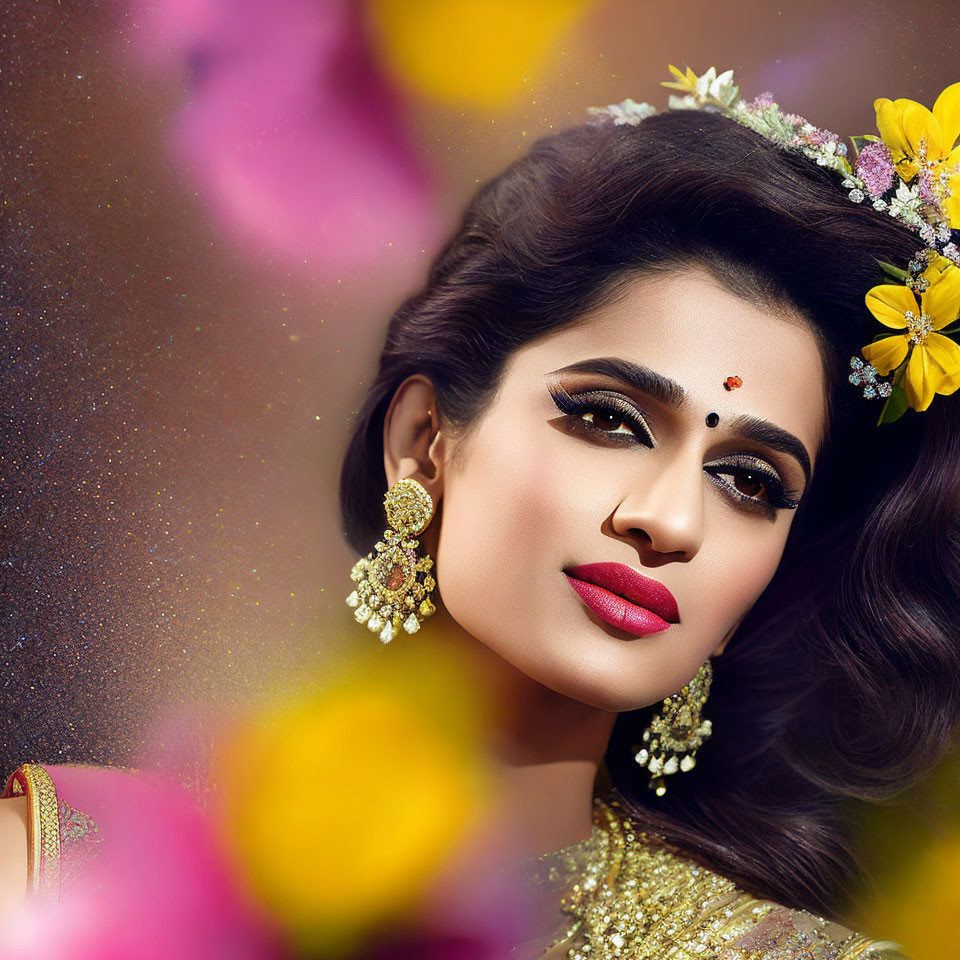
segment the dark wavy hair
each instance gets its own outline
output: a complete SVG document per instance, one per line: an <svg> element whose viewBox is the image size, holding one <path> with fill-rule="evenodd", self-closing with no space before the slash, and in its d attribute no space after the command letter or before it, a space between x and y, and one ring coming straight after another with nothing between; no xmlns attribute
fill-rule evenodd
<svg viewBox="0 0 960 960"><path fill-rule="evenodd" d="M812 483L797 513L777 573L715 666L715 680L706 711L715 728L693 771L670 779L668 795L657 799L631 755L653 707L619 715L605 760L607 774L640 817L681 849L761 896L830 916L858 866L847 838L845 800L886 798L918 779L948 747L960 704L960 396L937 397L928 410L876 428L880 402L868 402L846 380L847 360L880 329L863 303L867 289L885 280L875 257L904 267L922 242L889 215L849 201L836 174L716 113L666 110L635 126L585 124L536 141L531 151L477 191L457 231L432 264L424 289L401 304L390 321L378 373L362 409L341 471L341 503L348 539L364 553L380 533L383 491L382 428L386 409L400 381L418 371L433 380L443 423L467 430L495 393L510 353L538 336L571 325L616 295L624 280L646 273L700 266L745 300L774 308L788 306L806 318L823 356L830 417Z"/></svg>

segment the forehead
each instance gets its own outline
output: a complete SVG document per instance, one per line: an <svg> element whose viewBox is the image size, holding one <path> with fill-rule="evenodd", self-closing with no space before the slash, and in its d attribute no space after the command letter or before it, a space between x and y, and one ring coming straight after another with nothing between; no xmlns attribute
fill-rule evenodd
<svg viewBox="0 0 960 960"><path fill-rule="evenodd" d="M702 421L709 411L724 415L746 414L769 420L799 437L813 454L818 445L825 421L824 376L822 361L814 335L797 312L778 311L750 303L732 294L705 270L683 269L653 276L639 276L629 282L615 302L593 311L579 323L526 345L511 359L513 371L540 375L577 361L597 357L616 357L642 364L679 383L687 393L686 415ZM740 378L743 386L727 391L723 382L732 375Z"/></svg>

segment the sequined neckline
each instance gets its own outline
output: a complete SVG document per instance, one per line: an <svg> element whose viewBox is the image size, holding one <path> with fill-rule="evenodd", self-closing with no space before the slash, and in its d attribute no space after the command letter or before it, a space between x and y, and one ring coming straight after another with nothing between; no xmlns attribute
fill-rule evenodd
<svg viewBox="0 0 960 960"><path fill-rule="evenodd" d="M567 955L572 960L606 960L631 954L629 950L656 943L666 946L675 935L674 921L691 921L708 900L737 896L734 883L677 856L658 834L641 828L633 822L615 789L608 797L594 796L593 829L589 839L536 859L545 866L529 875L532 882L560 891L560 910L568 918L564 928L545 952L549 954L562 943L569 947ZM636 956L652 957L645 949Z"/></svg>
<svg viewBox="0 0 960 960"><path fill-rule="evenodd" d="M717 956L720 948L743 960L788 960L802 955L810 960L838 960L846 955L840 947L853 944L861 938L823 918L751 896L730 879L692 860L655 831L631 819L628 803L613 790L607 797L594 797L594 825L590 838L534 859L530 880L560 890L560 912L566 918L562 929L545 948L538 948L540 958L564 956L570 960L652 960L681 951L686 955Z"/></svg>
<svg viewBox="0 0 960 960"><path fill-rule="evenodd" d="M620 801L615 792L609 797L595 796L593 800L593 822L590 836L558 849L520 862L516 867L520 876L535 886L565 893L564 902L573 894L593 891L603 883L612 884L617 877L623 856L625 834ZM646 832L635 837L631 824L629 831L629 841L648 839Z"/></svg>
<svg viewBox="0 0 960 960"><path fill-rule="evenodd" d="M557 849L519 862L515 867L516 872L530 883L537 886L548 886L555 889L562 889L570 886L583 875L585 869L603 855L606 837L602 824L597 818L595 800L593 821L590 836Z"/></svg>

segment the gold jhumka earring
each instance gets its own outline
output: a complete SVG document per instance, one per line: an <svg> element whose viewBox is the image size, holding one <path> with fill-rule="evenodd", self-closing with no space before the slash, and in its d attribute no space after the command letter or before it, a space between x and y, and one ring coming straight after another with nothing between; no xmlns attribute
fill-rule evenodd
<svg viewBox="0 0 960 960"><path fill-rule="evenodd" d="M712 733L711 720L702 718L702 710L708 696L712 679L712 665L709 657L700 667L692 679L679 691L664 699L642 736L643 743L635 756L636 762L650 772L649 786L659 797L667 793L664 776L693 769L697 750Z"/></svg>
<svg viewBox="0 0 960 960"><path fill-rule="evenodd" d="M418 632L423 619L434 613L436 609L429 596L437 585L432 575L433 561L429 555L420 556L416 552L420 542L415 538L429 525L434 513L434 503L426 489L413 478L403 478L393 485L383 498L388 527L372 552L355 563L350 575L357 587L346 599L347 606L354 608L354 616L358 623L363 624L384 643L390 642L402 627L409 635Z"/></svg>

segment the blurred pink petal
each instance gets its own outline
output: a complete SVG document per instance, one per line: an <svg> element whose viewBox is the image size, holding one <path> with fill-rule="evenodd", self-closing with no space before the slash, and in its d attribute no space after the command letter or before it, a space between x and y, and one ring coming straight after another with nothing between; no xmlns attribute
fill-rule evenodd
<svg viewBox="0 0 960 960"><path fill-rule="evenodd" d="M362 3L347 0L132 0L132 18L137 26L130 45L143 64L190 72L191 100L176 121L173 137L176 158L190 169L224 230L257 253L326 280L398 261L436 240L439 222L426 169L405 126L401 101L375 65L364 30Z"/></svg>
<svg viewBox="0 0 960 960"><path fill-rule="evenodd" d="M207 820L174 782L103 768L52 765L44 767L53 777L60 806L62 902L31 897L24 908L2 918L4 960L223 960L270 960L281 956L278 937L233 880Z"/></svg>

